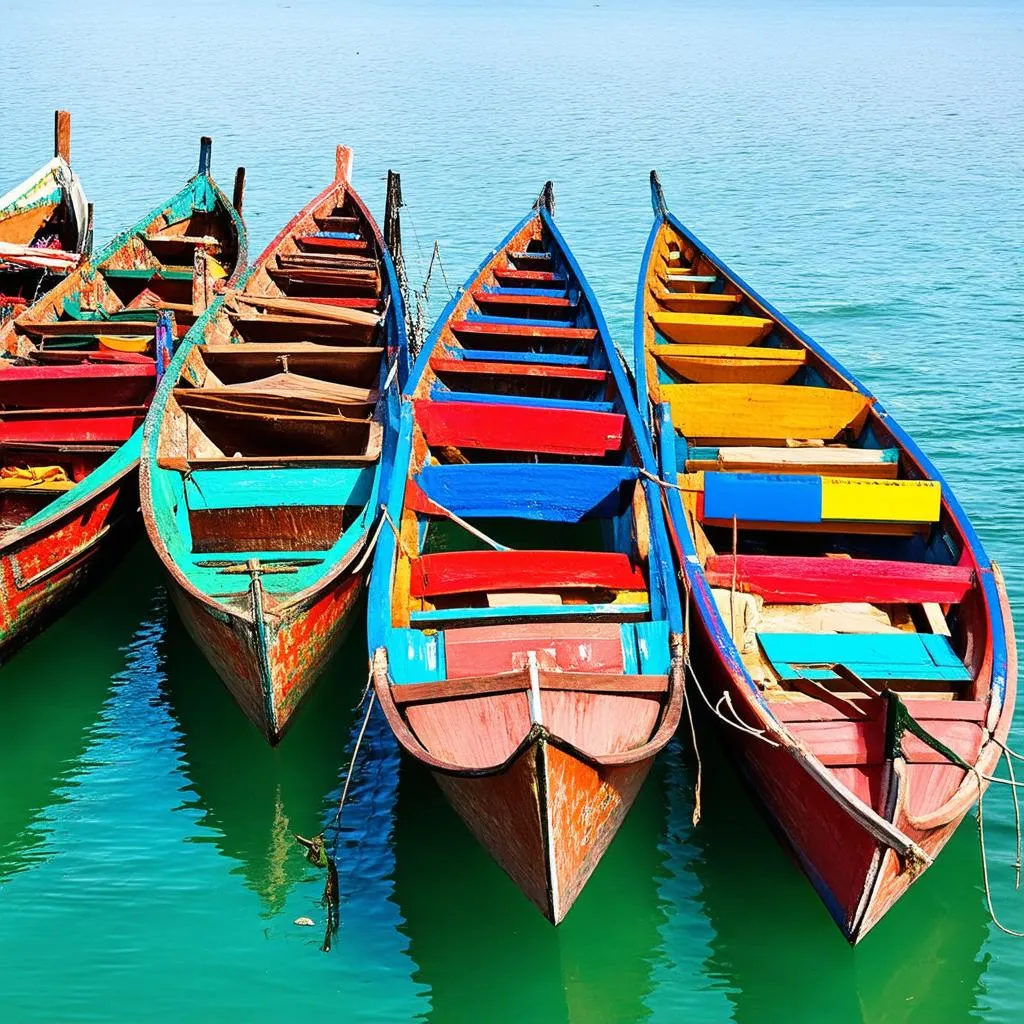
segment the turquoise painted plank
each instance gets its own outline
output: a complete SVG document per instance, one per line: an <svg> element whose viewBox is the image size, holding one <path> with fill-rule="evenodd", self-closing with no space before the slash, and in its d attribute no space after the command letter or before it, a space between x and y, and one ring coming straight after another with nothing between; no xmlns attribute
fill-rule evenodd
<svg viewBox="0 0 1024 1024"><path fill-rule="evenodd" d="M735 516L742 521L812 523L821 523L822 485L820 476L717 472L705 474L704 513L706 519L730 520Z"/></svg>
<svg viewBox="0 0 1024 1024"><path fill-rule="evenodd" d="M350 467L306 469L291 468L269 469L222 469L196 470L185 479L185 492L189 507L195 509L221 509L247 507L349 506L364 505L369 499L376 469L373 465L359 468Z"/></svg>
<svg viewBox="0 0 1024 1024"><path fill-rule="evenodd" d="M418 629L394 628L389 631L388 652L388 668L392 680L397 684L439 681L446 679L446 669L443 634L426 635Z"/></svg>
<svg viewBox="0 0 1024 1024"><path fill-rule="evenodd" d="M697 461L714 461L718 459L720 447L699 446L695 446L689 450L688 460ZM898 463L899 459L899 448L882 449L882 463ZM813 448L809 451L813 455Z"/></svg>
<svg viewBox="0 0 1024 1024"><path fill-rule="evenodd" d="M532 407L568 409L595 412L614 412L615 403L603 401L572 400L508 395L503 394L450 391L436 382L431 389L431 397L437 400L455 401L493 405L510 405Z"/></svg>
<svg viewBox="0 0 1024 1024"><path fill-rule="evenodd" d="M624 604L580 604L556 606L531 605L487 608L460 608L414 612L410 613L410 622L420 625L431 625L435 623L497 620L581 618L598 615L624 618L650 614L650 606L648 602Z"/></svg>
<svg viewBox="0 0 1024 1024"><path fill-rule="evenodd" d="M872 679L898 679L970 681L971 675L952 649L948 638L935 634L898 633L894 634L781 634L758 633L758 638L772 664L784 679L793 679L802 674L813 678L830 676L827 669L822 676L812 671L798 671L791 666L815 664L841 663L860 675Z"/></svg>
<svg viewBox="0 0 1024 1024"><path fill-rule="evenodd" d="M414 478L427 496L458 515L470 518L520 518L556 522L577 522L591 517L605 518L618 514L628 505L639 472L633 467L581 465L553 463L481 463L477 464L425 466Z"/></svg>
<svg viewBox="0 0 1024 1024"><path fill-rule="evenodd" d="M650 621L634 623L639 659L639 674L665 675L670 671L671 655L669 641L669 625L666 620L658 619Z"/></svg>
<svg viewBox="0 0 1024 1024"><path fill-rule="evenodd" d="M623 674L634 675L640 674L636 630L637 623L623 621L620 625L620 638L623 654Z"/></svg>

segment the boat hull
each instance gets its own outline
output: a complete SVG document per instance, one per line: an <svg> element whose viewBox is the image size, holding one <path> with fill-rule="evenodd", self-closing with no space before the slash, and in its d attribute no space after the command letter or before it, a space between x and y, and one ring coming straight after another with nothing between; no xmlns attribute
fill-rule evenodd
<svg viewBox="0 0 1024 1024"><path fill-rule="evenodd" d="M594 766L546 739L538 738L503 770L495 774L472 776L433 772L446 798L487 852L553 924L558 924L570 909L620 827L652 765L653 756L631 764L615 766Z"/></svg>
<svg viewBox="0 0 1024 1024"><path fill-rule="evenodd" d="M943 788L939 772L959 771L950 765L915 764L909 767L901 760L893 825L920 849L928 861L911 863L874 837L836 798L835 789L825 787L785 745L772 746L748 732L717 722L719 736L728 745L745 783L771 827L800 866L846 939L855 945L884 917L946 845L973 805L977 792L968 779L968 791L953 812L926 827L911 813L912 801L932 782ZM725 694L737 710L751 707L746 681L734 672L720 650L719 641L695 603L693 661L700 684L715 707ZM832 770L845 772L843 783L863 802L871 804L871 787L880 783L865 771L852 768ZM991 773L1000 757L997 745L990 743L977 764L982 773ZM1004 740L1013 709L1012 702L1002 709L997 737ZM738 716L755 729L763 725L750 710ZM1015 678L1017 661L1011 640L1012 663L1009 669Z"/></svg>
<svg viewBox="0 0 1024 1024"><path fill-rule="evenodd" d="M260 617L252 614L251 598L244 598L245 608L231 613L223 605L202 599L193 589L183 587L169 574L172 600L185 627L252 724L274 745L281 739L298 707L313 687L355 619L354 611L363 588L363 575L343 575L328 582L308 599L285 606L279 613L267 608Z"/></svg>
<svg viewBox="0 0 1024 1024"><path fill-rule="evenodd" d="M63 512L17 528L0 542L0 661L6 659L68 610L84 589L99 579L125 552L139 533L138 502L138 464L137 460L118 475L94 487Z"/></svg>

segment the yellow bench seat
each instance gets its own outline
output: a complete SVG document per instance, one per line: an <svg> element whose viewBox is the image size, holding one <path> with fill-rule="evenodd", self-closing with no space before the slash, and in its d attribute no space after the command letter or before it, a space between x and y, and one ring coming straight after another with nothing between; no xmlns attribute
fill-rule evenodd
<svg viewBox="0 0 1024 1024"><path fill-rule="evenodd" d="M766 318L737 315L682 312L659 312L651 313L651 320L658 331L672 342L687 344L705 344L743 346L754 344L767 336L775 326L773 321Z"/></svg>
<svg viewBox="0 0 1024 1024"><path fill-rule="evenodd" d="M802 349L789 349L753 346L660 344L652 347L651 351L660 364L669 372L697 383L741 383L784 384L806 363L806 351Z"/></svg>

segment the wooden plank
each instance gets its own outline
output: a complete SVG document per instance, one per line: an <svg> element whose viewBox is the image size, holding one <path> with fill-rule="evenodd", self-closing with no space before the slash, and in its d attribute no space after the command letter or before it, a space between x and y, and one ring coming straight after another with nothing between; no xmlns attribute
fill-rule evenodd
<svg viewBox="0 0 1024 1024"><path fill-rule="evenodd" d="M672 341L680 343L743 346L750 345L767 337L775 327L774 321L761 317L709 313L669 312L656 311L649 316L657 331Z"/></svg>
<svg viewBox="0 0 1024 1024"><path fill-rule="evenodd" d="M675 312L714 313L727 314L741 301L741 296L724 293L700 292L681 293L662 288L654 288L650 291L655 301L668 310Z"/></svg>
<svg viewBox="0 0 1024 1024"><path fill-rule="evenodd" d="M598 604L579 604L552 606L479 607L465 608L437 609L410 612L410 623L420 628L440 626L447 623L484 622L501 622L505 621L575 619L586 620L597 618L619 621L627 621L649 616L651 607L647 601L627 604L614 603Z"/></svg>
<svg viewBox="0 0 1024 1024"><path fill-rule="evenodd" d="M821 477L822 487L821 519L827 521L876 521L927 523L938 522L941 511L941 485L938 481L849 479L838 477Z"/></svg>
<svg viewBox="0 0 1024 1024"><path fill-rule="evenodd" d="M58 320L41 322L19 321L19 328L22 332L33 336L50 337L87 337L101 335L113 336L122 335L145 335L152 338L156 325L151 321L131 320Z"/></svg>
<svg viewBox="0 0 1024 1024"><path fill-rule="evenodd" d="M225 468L194 470L185 481L186 500L191 508L222 509L245 507L364 506L369 499L376 469L372 467L337 467L328 469L321 465L307 468L271 468L255 470Z"/></svg>
<svg viewBox="0 0 1024 1024"><path fill-rule="evenodd" d="M828 668L809 667L841 663L866 680L928 680L966 682L971 681L971 674L954 652L947 637L931 634L902 633L886 634L844 634L766 633L758 632L758 639L774 669L783 680L803 675L813 679L838 679Z"/></svg>
<svg viewBox="0 0 1024 1024"><path fill-rule="evenodd" d="M524 691L531 686L527 672L511 672L498 675L469 677L432 682L397 685L391 689L395 704L402 705ZM668 676L617 675L593 673L543 672L538 675L540 688L544 690L592 693L660 695L668 691Z"/></svg>
<svg viewBox="0 0 1024 1024"><path fill-rule="evenodd" d="M623 414L565 409L520 406L498 403L484 404L422 400L414 401L416 419L429 445L465 448L591 456L599 457L623 449L625 418Z"/></svg>
<svg viewBox="0 0 1024 1024"><path fill-rule="evenodd" d="M198 350L207 366L226 384L267 376L281 371L286 361L290 372L315 376L323 380L351 383L370 383L377 380L384 353L384 348L367 346L349 347L317 344L312 342L297 342L263 347L258 344L237 343L233 344L200 346Z"/></svg>
<svg viewBox="0 0 1024 1024"><path fill-rule="evenodd" d="M969 567L868 559L844 559L821 557L739 555L736 561L736 577L738 585L743 591L756 594L773 603L810 604L853 602L888 604L936 602L942 604L958 604L974 584L975 574ZM705 571L710 586L730 587L733 574L733 556L715 555L708 559Z"/></svg>
<svg viewBox="0 0 1024 1024"><path fill-rule="evenodd" d="M589 518L607 518L620 513L628 506L639 473L632 467L538 463L472 463L460 465L427 465L408 483L406 498L407 507L430 514L432 501L465 518L518 518L554 522L577 522Z"/></svg>
<svg viewBox="0 0 1024 1024"><path fill-rule="evenodd" d="M467 374L479 374L505 376L529 376L553 379L562 379L604 382L610 377L608 371L575 366L562 366L543 363L486 361L433 357L430 364L435 373L456 375Z"/></svg>
<svg viewBox="0 0 1024 1024"><path fill-rule="evenodd" d="M872 400L857 392L797 385L734 384L677 384L661 386L662 398L670 403L674 426L687 438L798 439L834 440L845 430L860 431Z"/></svg>
<svg viewBox="0 0 1024 1024"><path fill-rule="evenodd" d="M650 350L660 364L673 374L696 383L738 383L783 384L790 380L806 362L806 351L802 349L787 349L757 346L699 345L657 344Z"/></svg>
<svg viewBox="0 0 1024 1024"><path fill-rule="evenodd" d="M816 523L821 521L822 478L817 476L754 474L737 474L720 472L705 474L704 501L704 518L709 519L732 520L734 516L742 522L762 521L799 523Z"/></svg>
<svg viewBox="0 0 1024 1024"><path fill-rule="evenodd" d="M524 325L483 320L463 319L451 321L448 327L459 340L466 338L476 347L482 347L489 342L495 346L505 349L515 346L525 346L547 350L551 348L577 350L597 340L597 329L560 326L556 324L546 325Z"/></svg>
<svg viewBox="0 0 1024 1024"><path fill-rule="evenodd" d="M632 563L627 555L615 552L597 552L519 550L507 551L448 552L428 555L412 560L410 590L413 597L428 597L469 592L589 588L603 588L613 590L646 590L646 582L640 568Z"/></svg>
<svg viewBox="0 0 1024 1024"><path fill-rule="evenodd" d="M235 291L227 294L237 303L281 313L288 313L321 321L328 320L367 327L377 327L381 322L381 315L361 309L347 308L339 305L273 296L254 295Z"/></svg>
<svg viewBox="0 0 1024 1024"><path fill-rule="evenodd" d="M899 449L870 449L851 447L773 447L741 446L691 450L685 466L687 472L718 470L734 472L791 473L884 479L894 479L899 471Z"/></svg>
<svg viewBox="0 0 1024 1024"><path fill-rule="evenodd" d="M313 235L304 235L296 239L297 243L305 248L361 253L369 251L369 243L364 239L350 239L336 238Z"/></svg>

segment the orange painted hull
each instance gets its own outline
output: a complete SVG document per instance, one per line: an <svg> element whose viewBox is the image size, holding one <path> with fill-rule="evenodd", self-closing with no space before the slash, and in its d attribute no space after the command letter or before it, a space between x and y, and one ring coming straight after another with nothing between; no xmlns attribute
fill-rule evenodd
<svg viewBox="0 0 1024 1024"><path fill-rule="evenodd" d="M333 580L309 600L286 606L278 615L270 608L265 612L263 633L252 616L248 594L240 597L238 611L227 615L222 606L198 599L194 593L172 582L171 591L176 609L191 636L251 722L274 745L280 740L302 701L312 689L330 659L341 644L354 619L353 613L363 585L363 576L346 576Z"/></svg>
<svg viewBox="0 0 1024 1024"><path fill-rule="evenodd" d="M483 776L460 776L435 772L439 786L476 838L548 920L557 925L572 906L620 827L653 763L653 756L635 764L603 768L593 766L560 747L539 738L502 773Z"/></svg>

